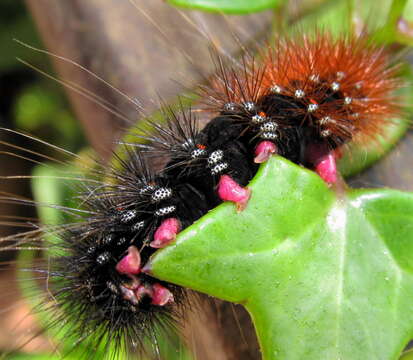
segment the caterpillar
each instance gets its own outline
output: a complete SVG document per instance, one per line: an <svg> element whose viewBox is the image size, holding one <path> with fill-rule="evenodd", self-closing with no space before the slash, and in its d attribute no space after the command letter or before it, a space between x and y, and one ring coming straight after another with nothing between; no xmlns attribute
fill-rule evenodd
<svg viewBox="0 0 413 360"><path fill-rule="evenodd" d="M326 32L320 32L280 39L264 48L257 58L245 55L239 66L226 65L217 55L215 73L206 85L199 86L203 114L211 120L201 129L192 109L164 107L162 114L163 123L151 122L152 129L139 136L145 143L126 144L124 157L117 157L119 166L105 173L106 181L95 186L89 184L79 196L79 201L87 212L82 221L59 231L58 254L46 270L54 303L49 310L55 313L53 324L68 323L70 328L64 334L73 338L74 343L85 343L87 348L94 349L112 344L121 351L122 347L141 349L148 339L153 340L154 328L168 326L174 317L180 317L180 304L184 302L185 292L178 287L153 278L144 265L153 253L173 241L178 233L223 201L234 201L238 212L246 208L251 194L247 186L260 165L273 155L279 154L294 162L313 169L329 184L337 182L336 158L348 143L381 136L392 119L401 113L400 100L393 94L402 84L397 75L398 68L390 61L385 49L371 44L367 38L351 36L336 39ZM150 162L157 158L168 159L158 171L151 170Z"/></svg>

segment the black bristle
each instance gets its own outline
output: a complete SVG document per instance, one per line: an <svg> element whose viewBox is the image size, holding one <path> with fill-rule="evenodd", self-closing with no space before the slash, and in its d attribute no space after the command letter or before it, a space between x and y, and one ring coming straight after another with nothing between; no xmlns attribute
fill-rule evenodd
<svg viewBox="0 0 413 360"><path fill-rule="evenodd" d="M370 133L375 133L377 127L350 120L358 114L349 106L352 100L347 93L360 99L358 108L364 110L366 94L354 89L353 82L345 85L348 93L332 86L337 76L337 69L315 80L311 61L311 73L296 74L301 65L300 51L312 50L295 45L296 57L293 63L288 58L283 62L285 74L280 74L268 64L260 66L254 57L244 57L233 67L227 67L220 56L215 58L217 73L210 86L200 86L210 121L201 130L194 110L184 108L181 101L177 109L166 106L161 110L161 121L148 121L152 128L137 135L140 144L127 144L121 153L116 154L110 166L103 165L101 173L105 181L92 188L89 184L79 197L86 214L80 223L59 229L60 241L54 245L56 251L46 271L48 275L48 291L52 298L49 306L56 314L48 326L57 328L65 323L62 335L72 340L74 349L78 343L86 345L85 358L97 349L110 347L121 352L131 348L141 351L147 343L155 342L155 328L171 328L181 317L186 292L182 288L156 279L141 271L143 266L161 245L154 244L157 231L167 222L173 220L174 235L191 225L225 199L218 191L221 179L230 178L243 191L258 170L258 163L266 160L257 159L255 152L260 144L269 145L273 152L299 164L314 168L320 157L351 141L355 134L363 124ZM388 105L382 112L379 106L373 107L372 115L386 115L396 113L397 106ZM155 302L154 289L158 286L172 295L164 301ZM136 268L124 269L120 265L129 256L133 258ZM274 55L270 49L267 56L275 64L282 54ZM374 72L369 79L374 90L379 76ZM324 61L320 69L331 68L331 61ZM275 75L284 85L272 84ZM349 56L347 67L353 69L353 59ZM317 42L305 41L317 50ZM329 35L320 44L326 47ZM388 90L384 89L379 95L388 95ZM373 117L365 110L367 121ZM328 114L334 114L336 119L329 119ZM392 83L389 73L387 83Z"/></svg>

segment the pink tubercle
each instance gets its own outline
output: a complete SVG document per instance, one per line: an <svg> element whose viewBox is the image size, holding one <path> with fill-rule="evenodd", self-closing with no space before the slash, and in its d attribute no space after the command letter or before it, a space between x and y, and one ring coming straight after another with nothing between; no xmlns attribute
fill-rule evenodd
<svg viewBox="0 0 413 360"><path fill-rule="evenodd" d="M330 153L320 158L319 162L315 165L315 170L324 181L330 184L332 184L336 183L337 179L337 170L336 161L333 153Z"/></svg>
<svg viewBox="0 0 413 360"><path fill-rule="evenodd" d="M135 305L139 305L139 304L143 298L147 297L151 298L151 304L158 306L164 306L170 303L174 303L174 297L171 291L162 285L158 283L152 285L147 283L140 283L139 279L134 279L133 284L123 284L119 287L123 298L128 301Z"/></svg>
<svg viewBox="0 0 413 360"><path fill-rule="evenodd" d="M140 300L141 299L137 297L135 292L133 289L129 289L129 288L122 285L121 284L120 289L123 299L128 301L135 305L138 305Z"/></svg>
<svg viewBox="0 0 413 360"><path fill-rule="evenodd" d="M138 299L142 299L145 296L153 297L153 290L151 285L147 284L142 284L144 285L140 285L134 292L136 296Z"/></svg>
<svg viewBox="0 0 413 360"><path fill-rule="evenodd" d="M413 38L413 23L406 20L405 18L401 17L400 17L397 22L397 30L405 36L407 36L411 38Z"/></svg>
<svg viewBox="0 0 413 360"><path fill-rule="evenodd" d="M329 184L334 184L337 180L337 176L336 153L340 155L340 152L329 149L326 144L313 144L308 147L307 152L307 156L309 163L313 164L314 168L317 173L323 180Z"/></svg>
<svg viewBox="0 0 413 360"><path fill-rule="evenodd" d="M255 150L255 155L254 162L257 163L262 163L267 161L271 156L277 152L277 148L275 144L273 142L269 141L263 141L258 144L258 145Z"/></svg>
<svg viewBox="0 0 413 360"><path fill-rule="evenodd" d="M138 249L134 246L130 246L128 249L128 253L117 263L116 268L117 271L122 274L131 275L135 275L140 273L141 271L141 257Z"/></svg>
<svg viewBox="0 0 413 360"><path fill-rule="evenodd" d="M160 306L164 306L168 304L168 303L172 303L174 302L174 298L172 293L166 288L160 284L159 283L155 283L152 287L153 292L152 295L152 304L155 305Z"/></svg>
<svg viewBox="0 0 413 360"><path fill-rule="evenodd" d="M154 248L162 248L166 246L176 238L176 234L180 231L180 225L179 221L175 218L169 218L164 220L155 232L154 236L154 240L149 245Z"/></svg>
<svg viewBox="0 0 413 360"><path fill-rule="evenodd" d="M239 212L245 209L251 195L251 190L243 187L236 183L230 176L226 175L222 175L219 181L218 188L218 194L220 198L224 201L230 201L236 203L237 211Z"/></svg>

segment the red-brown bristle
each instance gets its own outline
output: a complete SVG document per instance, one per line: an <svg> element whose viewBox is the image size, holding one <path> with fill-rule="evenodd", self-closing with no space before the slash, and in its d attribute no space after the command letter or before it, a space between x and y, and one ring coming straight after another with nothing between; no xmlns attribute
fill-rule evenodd
<svg viewBox="0 0 413 360"><path fill-rule="evenodd" d="M225 104L230 103L243 103L249 101L255 102L268 91L262 87L263 78L266 76L266 68L254 58L246 55L242 60L239 66L235 67L224 65L221 59L215 64L216 68L216 73L210 80L209 85L200 85L200 93L202 100L205 104L208 111L216 112L220 112Z"/></svg>
<svg viewBox="0 0 413 360"><path fill-rule="evenodd" d="M260 55L260 62L254 58L244 59L244 69L225 68L221 63L217 73L208 88L203 89L207 99L209 110L221 111L226 103L242 104L249 101L255 102L264 95L276 93L294 98L303 105L301 109L294 109L298 116L301 112L305 119L311 111L312 119L319 123L320 132L325 129L335 137L349 140L358 135L357 139L374 138L383 134L383 130L401 111L400 101L394 94L395 90L401 86L401 82L397 77L398 67L392 64L389 55L384 48L373 45L368 38L349 36L334 38L329 34L318 32L310 36L303 35L277 41L274 46L267 46ZM331 91L340 92L341 98L335 99L331 97Z"/></svg>
<svg viewBox="0 0 413 360"><path fill-rule="evenodd" d="M373 46L366 38L349 37L334 39L328 34L318 34L311 38L305 36L300 39L295 38L281 41L273 48L268 48L264 58L266 73L261 84L264 89L268 89L272 86L278 85L286 95L294 96L295 89L290 82L297 81L302 84L305 95L301 100L318 104L317 114L320 118L327 116L336 121L330 123L328 128L331 132L346 136L345 132L354 131L366 136L376 136L400 111L400 107L394 96L394 91L401 85L396 76L397 67L391 65L388 55L383 48ZM329 102L323 104L326 94L325 83L339 86L339 91L351 100L351 104L338 104L338 100Z"/></svg>

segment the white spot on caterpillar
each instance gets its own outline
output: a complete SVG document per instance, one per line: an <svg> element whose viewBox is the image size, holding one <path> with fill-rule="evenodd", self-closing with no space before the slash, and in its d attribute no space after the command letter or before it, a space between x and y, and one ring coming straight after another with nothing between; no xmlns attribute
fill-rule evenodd
<svg viewBox="0 0 413 360"><path fill-rule="evenodd" d="M313 74L309 76L309 80L313 82L317 82L315 83L319 82L320 78L318 74Z"/></svg>
<svg viewBox="0 0 413 360"><path fill-rule="evenodd" d="M252 102L248 101L248 102L243 103L244 109L249 112L251 112L255 110L255 106L254 102Z"/></svg>
<svg viewBox="0 0 413 360"><path fill-rule="evenodd" d="M340 84L337 82L333 82L331 85L331 89L334 91L338 91L340 88Z"/></svg>
<svg viewBox="0 0 413 360"><path fill-rule="evenodd" d="M122 244L126 243L127 239L124 237L122 237L118 240L117 245L124 245Z"/></svg>
<svg viewBox="0 0 413 360"><path fill-rule="evenodd" d="M191 152L191 158L195 159L200 157L204 155L206 155L206 150L204 149L196 149Z"/></svg>
<svg viewBox="0 0 413 360"><path fill-rule="evenodd" d="M151 198L153 202L158 202L162 200L164 200L172 196L172 189L164 187L162 187L153 192Z"/></svg>
<svg viewBox="0 0 413 360"><path fill-rule="evenodd" d="M228 164L226 163L220 163L216 165L211 169L211 174L214 175L216 175L220 173L224 170L228 168Z"/></svg>
<svg viewBox="0 0 413 360"><path fill-rule="evenodd" d="M342 80L345 76L345 73L341 71L340 71L336 73L336 77L338 80Z"/></svg>
<svg viewBox="0 0 413 360"><path fill-rule="evenodd" d="M277 138L278 137L276 133L272 132L265 132L261 134L260 137L267 140L273 140Z"/></svg>
<svg viewBox="0 0 413 360"><path fill-rule="evenodd" d="M169 214L175 211L176 210L176 206L172 205L170 206L164 207L159 209L155 211L155 216L164 216Z"/></svg>
<svg viewBox="0 0 413 360"><path fill-rule="evenodd" d="M150 192L154 190L154 187L151 185L147 185L145 186L139 190L140 195L141 194L144 194Z"/></svg>
<svg viewBox="0 0 413 360"><path fill-rule="evenodd" d="M324 117L319 120L319 123L320 125L324 125L332 121L332 119L328 116L326 116Z"/></svg>
<svg viewBox="0 0 413 360"><path fill-rule="evenodd" d="M102 240L102 243L105 245L109 244L114 240L114 236L113 234L109 234L105 236L104 236Z"/></svg>
<svg viewBox="0 0 413 360"><path fill-rule="evenodd" d="M120 216L120 221L123 223L127 223L136 217L137 214L135 210L128 210Z"/></svg>
<svg viewBox="0 0 413 360"><path fill-rule="evenodd" d="M272 93L276 93L278 94L282 92L282 88L281 87L277 85L272 85L274 86L271 86L270 90Z"/></svg>
<svg viewBox="0 0 413 360"><path fill-rule="evenodd" d="M271 132L276 130L278 126L275 122L267 122L262 125L261 124L260 130L263 132Z"/></svg>
<svg viewBox="0 0 413 360"><path fill-rule="evenodd" d="M319 106L318 104L309 104L307 110L308 108L308 112L313 112L317 110Z"/></svg>
<svg viewBox="0 0 413 360"><path fill-rule="evenodd" d="M322 130L320 134L321 134L322 137L327 137L331 135L331 131L328 129L324 129L326 130Z"/></svg>
<svg viewBox="0 0 413 360"><path fill-rule="evenodd" d="M305 92L301 89L297 89L294 94L296 98L303 98L305 96Z"/></svg>
<svg viewBox="0 0 413 360"><path fill-rule="evenodd" d="M144 221L140 221L136 223L132 226L132 231L138 231L142 229L144 227L145 223Z"/></svg>
<svg viewBox="0 0 413 360"><path fill-rule="evenodd" d="M255 124L259 124L263 122L267 119L265 116L262 116L257 114L252 117L252 122Z"/></svg>
<svg viewBox="0 0 413 360"><path fill-rule="evenodd" d="M213 152L212 152L208 158L208 163L209 165L213 165L217 163L223 159L224 154L223 150L217 150Z"/></svg>
<svg viewBox="0 0 413 360"><path fill-rule="evenodd" d="M233 103L226 103L225 105L224 103L223 109L226 111L232 112L236 110L237 104Z"/></svg>
<svg viewBox="0 0 413 360"><path fill-rule="evenodd" d="M97 256L96 261L99 265L103 265L107 263L108 263L111 258L111 254L108 252L106 251Z"/></svg>

